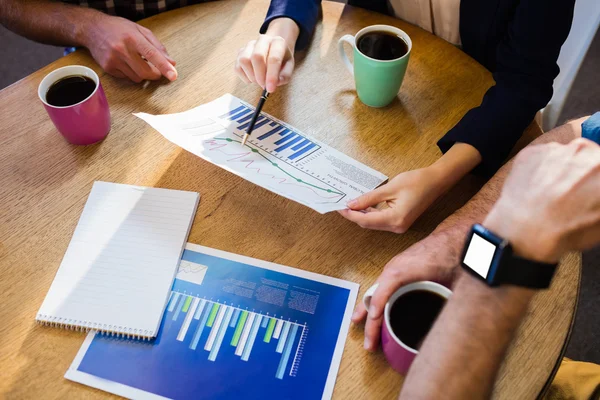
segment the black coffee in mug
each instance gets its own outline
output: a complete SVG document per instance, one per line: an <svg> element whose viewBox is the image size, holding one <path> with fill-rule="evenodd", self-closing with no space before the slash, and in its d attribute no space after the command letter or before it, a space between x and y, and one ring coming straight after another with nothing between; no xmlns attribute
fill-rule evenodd
<svg viewBox="0 0 600 400"><path fill-rule="evenodd" d="M408 46L405 41L396 34L386 31L372 31L363 35L358 39L357 46L359 51L368 57L379 60L393 60L404 56L408 51Z"/></svg>
<svg viewBox="0 0 600 400"><path fill-rule="evenodd" d="M393 332L404 344L418 351L422 343L445 304L446 298L435 292L427 290L415 290L404 294L397 298L390 310L390 324Z"/></svg>
<svg viewBox="0 0 600 400"><path fill-rule="evenodd" d="M95 81L88 77L81 75L71 75L63 78L53 83L49 88L46 94L46 102L51 105L57 107L62 107L74 105L84 100L92 94L96 87Z"/></svg>

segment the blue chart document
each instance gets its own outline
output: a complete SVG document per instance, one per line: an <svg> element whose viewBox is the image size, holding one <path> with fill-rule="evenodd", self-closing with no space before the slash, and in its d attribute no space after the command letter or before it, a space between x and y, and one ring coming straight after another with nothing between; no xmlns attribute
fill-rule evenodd
<svg viewBox="0 0 600 400"><path fill-rule="evenodd" d="M195 245L187 244L156 340L151 342L135 341L90 333L66 375L68 379L130 398L221 399L319 399L331 397L358 289L358 284Z"/></svg>

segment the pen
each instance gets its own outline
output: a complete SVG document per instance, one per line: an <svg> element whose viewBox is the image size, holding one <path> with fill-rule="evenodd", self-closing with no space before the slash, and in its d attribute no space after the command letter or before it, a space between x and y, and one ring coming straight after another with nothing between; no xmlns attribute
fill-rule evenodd
<svg viewBox="0 0 600 400"><path fill-rule="evenodd" d="M249 136L252 132L254 128L254 126L265 102L269 95L269 94L265 88L260 98L254 114L251 120L246 133L245 134L242 141L242 145L245 145L247 140Z"/></svg>

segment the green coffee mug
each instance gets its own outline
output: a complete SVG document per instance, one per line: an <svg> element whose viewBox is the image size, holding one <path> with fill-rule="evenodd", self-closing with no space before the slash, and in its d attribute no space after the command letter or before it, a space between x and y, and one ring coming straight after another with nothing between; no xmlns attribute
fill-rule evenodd
<svg viewBox="0 0 600 400"><path fill-rule="evenodd" d="M412 42L409 36L403 31L395 27L386 25L374 25L362 29L354 36L345 34L338 42L338 49L342 61L354 77L358 97L365 105L373 107L383 107L391 103L398 93L402 83L407 68L412 47ZM398 36L405 41L408 51L402 57L391 60L378 60L367 56L360 52L356 44L362 36L373 31L386 31ZM344 50L344 42L348 43L353 47L354 65L349 60Z"/></svg>

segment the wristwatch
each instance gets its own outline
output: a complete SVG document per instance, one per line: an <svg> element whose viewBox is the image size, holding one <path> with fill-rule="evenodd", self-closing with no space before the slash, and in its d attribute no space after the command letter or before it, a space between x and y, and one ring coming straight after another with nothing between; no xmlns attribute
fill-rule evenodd
<svg viewBox="0 0 600 400"><path fill-rule="evenodd" d="M508 284L535 289L541 289L548 288L558 264L548 264L522 258L515 255L509 242L479 224L475 224L471 229L466 241L461 260L462 267L469 273L492 286Z"/></svg>

